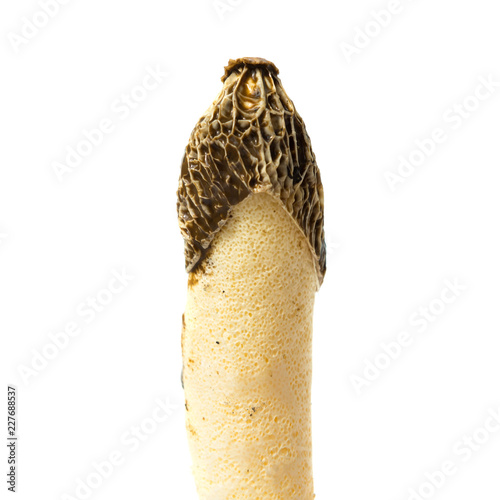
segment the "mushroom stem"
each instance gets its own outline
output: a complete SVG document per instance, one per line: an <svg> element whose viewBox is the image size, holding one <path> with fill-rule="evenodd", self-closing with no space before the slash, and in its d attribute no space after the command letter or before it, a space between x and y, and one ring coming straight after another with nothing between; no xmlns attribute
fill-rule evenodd
<svg viewBox="0 0 500 500"><path fill-rule="evenodd" d="M277 199L266 193L249 196L234 208L232 217L215 237L203 270L197 271L188 291L183 338L183 374L186 404L186 422L196 484L201 499L291 499L313 500L310 397L311 383L311 347L313 310L317 279L313 260L306 238Z"/></svg>

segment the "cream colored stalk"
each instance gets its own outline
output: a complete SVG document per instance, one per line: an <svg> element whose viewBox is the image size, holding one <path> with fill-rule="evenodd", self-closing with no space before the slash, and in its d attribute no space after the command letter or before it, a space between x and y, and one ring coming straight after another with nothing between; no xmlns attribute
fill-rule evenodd
<svg viewBox="0 0 500 500"><path fill-rule="evenodd" d="M323 194L319 174L303 122L282 88L274 65L264 60L247 58L231 62L226 71L223 90L195 128L186 151L179 187L179 221L186 243L186 266L189 272L187 304L183 318L182 349L187 431L197 489L201 500L312 500L314 496L312 470L311 425L312 328L314 297L325 273L325 255L323 221Z"/></svg>

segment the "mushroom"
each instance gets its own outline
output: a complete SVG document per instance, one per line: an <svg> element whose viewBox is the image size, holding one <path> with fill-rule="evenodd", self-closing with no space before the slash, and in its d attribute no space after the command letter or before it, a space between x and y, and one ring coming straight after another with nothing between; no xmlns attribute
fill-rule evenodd
<svg viewBox="0 0 500 500"><path fill-rule="evenodd" d="M214 102L196 124L185 150L179 182L177 207L180 227L184 239L188 287L182 334L183 380L186 408L186 424L196 486L201 500L313 499L311 428L312 333L314 298L326 272L326 253L323 214L323 191L319 171L303 121L283 88L275 64L261 58L243 58L229 61L222 78L223 88Z"/></svg>

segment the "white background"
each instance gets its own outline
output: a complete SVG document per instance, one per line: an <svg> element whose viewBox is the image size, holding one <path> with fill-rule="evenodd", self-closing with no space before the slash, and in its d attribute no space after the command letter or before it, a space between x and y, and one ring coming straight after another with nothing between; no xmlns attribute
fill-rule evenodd
<svg viewBox="0 0 500 500"><path fill-rule="evenodd" d="M500 11L493 0L390 1L306 1L222 0L218 11L211 0L168 1L71 0L41 28L25 28L29 20L45 21L36 0L2 2L1 24L0 321L2 344L2 416L6 411L6 385L18 385L19 415L19 470L17 499L76 499L76 485L113 452L122 453L123 461L91 494L90 498L196 499L184 426L180 334L186 289L182 240L176 221L176 190L183 150L193 126L221 89L220 77L229 58L259 56L276 62L284 86L306 123L322 175L325 192L328 272L315 304L313 418L315 487L317 500L406 500L413 488L422 498L494 500L500 497L500 434L489 415L499 411L500 196L500 87L478 91L484 100L473 98L481 78L500 83ZM53 167L106 117L115 126L78 166L58 179ZM415 140L428 140L438 127L447 137L391 191L386 176L417 148ZM134 277L90 323L76 310L106 287L114 270ZM43 368L24 378L20 373L71 320L83 330ZM133 452L123 441L123 434L144 423L157 426ZM425 484L427 474L438 470L446 460L456 467L440 489ZM381 346L406 331L411 342L389 362ZM147 67L170 73L151 91L133 90L147 75ZM169 399L176 409L161 425L151 421L158 397ZM447 279L465 288L449 305L439 301ZM132 91L143 100L129 113L116 102ZM436 312L432 322L420 318L419 308L431 305ZM2 478L7 470L7 447L1 447ZM375 21L374 14L390 7L394 13ZM467 118L456 118L464 100L469 109ZM464 434L485 443L464 445ZM375 361L385 369L365 368ZM2 499L8 485L2 480Z"/></svg>

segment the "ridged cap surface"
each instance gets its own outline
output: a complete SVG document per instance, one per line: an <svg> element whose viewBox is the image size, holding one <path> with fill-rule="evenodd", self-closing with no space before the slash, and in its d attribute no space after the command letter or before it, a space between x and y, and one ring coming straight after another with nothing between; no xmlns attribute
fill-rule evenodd
<svg viewBox="0 0 500 500"><path fill-rule="evenodd" d="M202 262L216 233L221 229L230 216L232 208L252 193L269 192L281 200L282 205L299 226L309 243L314 256L320 285L326 270L326 252L323 215L324 211L323 190L319 171L304 123L282 86L276 66L267 60L259 58L241 58L229 61L222 78L224 86L213 104L200 119L192 132L184 154L179 182L177 207L180 227L185 241L186 270L191 273Z"/></svg>

